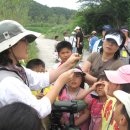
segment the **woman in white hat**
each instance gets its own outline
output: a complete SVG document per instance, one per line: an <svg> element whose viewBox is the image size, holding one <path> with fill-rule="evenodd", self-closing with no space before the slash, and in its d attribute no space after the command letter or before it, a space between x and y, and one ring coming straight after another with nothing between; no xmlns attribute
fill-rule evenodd
<svg viewBox="0 0 130 130"><path fill-rule="evenodd" d="M119 68L119 67L123 65L123 62L119 59L120 57L120 51L121 49L124 45L126 39L124 35L121 31L115 30L109 30L105 35L104 41L103 42L103 46L100 50L100 53L96 52L92 53L88 58L83 65L83 71L87 73L88 73L87 77L88 75L88 80L90 83L94 83L96 80L99 74L103 73L105 69L106 70L115 70ZM92 76L94 76L90 78L89 74L90 74Z"/></svg>
<svg viewBox="0 0 130 130"><path fill-rule="evenodd" d="M67 61L67 62L62 65L56 70L44 73L37 73L25 68L21 66L20 65L18 61L22 59L26 59L28 55L27 54L27 44L34 41L41 34L27 30L21 25L15 21L9 20L5 20L0 22L0 107L1 107L14 102L22 102L27 104L31 106L36 109L39 114L40 117L43 118L48 115L51 111L51 105L54 101L58 93L62 87L69 79L73 75L73 71L71 70L67 72L64 71L66 71L73 67L73 65L81 58L75 54L72 55ZM55 83L54 89L53 89L45 96L39 100L36 99L32 94L30 90L31 89L35 90L42 89L38 87L40 86L45 87L56 80L57 79ZM65 72L64 74L61 73ZM61 76L58 75L62 74Z"/></svg>

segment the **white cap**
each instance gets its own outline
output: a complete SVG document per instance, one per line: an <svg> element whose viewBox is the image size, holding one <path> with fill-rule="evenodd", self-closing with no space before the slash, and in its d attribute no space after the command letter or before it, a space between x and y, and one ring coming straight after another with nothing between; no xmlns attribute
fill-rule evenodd
<svg viewBox="0 0 130 130"><path fill-rule="evenodd" d="M120 35L107 34L105 37L105 41L106 40L109 38L115 40L118 46L120 46L122 44L122 40L120 36Z"/></svg>
<svg viewBox="0 0 130 130"><path fill-rule="evenodd" d="M73 35L77 33L73 31L71 34Z"/></svg>
<svg viewBox="0 0 130 130"><path fill-rule="evenodd" d="M97 32L95 30L90 33L92 34L96 34Z"/></svg>
<svg viewBox="0 0 130 130"><path fill-rule="evenodd" d="M79 25L78 27L77 25L74 30L76 30L80 29Z"/></svg>
<svg viewBox="0 0 130 130"><path fill-rule="evenodd" d="M77 68L72 69L75 71L73 72L78 72L82 73L84 72Z"/></svg>
<svg viewBox="0 0 130 130"><path fill-rule="evenodd" d="M118 90L114 92L114 96L125 106L127 113L130 119L130 94L127 93L123 91L119 90Z"/></svg>

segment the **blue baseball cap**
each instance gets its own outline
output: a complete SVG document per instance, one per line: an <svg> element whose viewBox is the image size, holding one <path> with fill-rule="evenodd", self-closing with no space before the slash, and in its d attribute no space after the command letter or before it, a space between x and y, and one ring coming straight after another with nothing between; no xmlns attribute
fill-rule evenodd
<svg viewBox="0 0 130 130"><path fill-rule="evenodd" d="M111 30L112 28L112 26L110 25L104 25L102 28L102 30L107 31Z"/></svg>

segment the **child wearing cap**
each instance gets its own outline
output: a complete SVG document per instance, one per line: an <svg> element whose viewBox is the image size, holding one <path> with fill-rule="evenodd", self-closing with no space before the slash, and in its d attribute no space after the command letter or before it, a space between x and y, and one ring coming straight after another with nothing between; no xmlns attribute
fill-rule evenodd
<svg viewBox="0 0 130 130"><path fill-rule="evenodd" d="M117 90L121 90L125 92L130 93L130 65L125 65L119 68L119 69L115 71L111 71L109 70L105 71L105 73L109 81L109 83L103 82L103 83L105 86L105 90L107 97L108 98L103 107L102 112L102 122L101 127L103 127L99 129L106 130L123 130L119 128L118 124L114 118L114 113L116 110L115 108L117 100L116 101L116 97L115 99L113 93L114 92ZM120 95L123 97L124 97L124 95Z"/></svg>
<svg viewBox="0 0 130 130"><path fill-rule="evenodd" d="M100 53L96 52L92 53L83 64L83 68L82 66L83 71L91 75L92 77L94 77L89 80L88 78L88 82L94 83L95 82L95 78L97 78L99 74L103 73L103 71L107 69L108 70L117 70L121 65L122 67L123 63L120 59L120 50L123 46L125 42L125 37L123 33L121 31L117 30L111 30L107 32L105 36L105 40L104 41L103 46L100 50ZM89 78L89 75L88 76Z"/></svg>
<svg viewBox="0 0 130 130"><path fill-rule="evenodd" d="M85 97L84 101L85 99L85 101L88 105L88 110L90 111L91 119L89 127L89 130L97 130L97 127L98 129L101 123L101 111L105 102L106 102L107 98L107 97L104 90L105 85L102 82L106 81L107 83L108 80L105 75L106 74L102 74L100 75L99 76L97 82L92 85L88 90L82 92L77 98L78 99L83 99ZM92 92L95 91L97 93L98 97L96 98L91 96L91 92Z"/></svg>
<svg viewBox="0 0 130 130"><path fill-rule="evenodd" d="M74 71L74 76L70 82L68 82L62 90L59 95L59 100L63 101L66 100L64 101L71 100L75 100L77 96L81 94L84 90L84 83L85 79L84 77L85 75L80 68L75 68ZM75 125L79 127L80 127L81 130L87 130L88 128L88 124L87 119L89 115L89 112L87 111L87 107L86 109L80 112L75 114L74 119L75 117ZM68 123L69 119L69 114L67 113L63 113L63 115L61 121L62 124L68 124L69 122Z"/></svg>
<svg viewBox="0 0 130 130"><path fill-rule="evenodd" d="M115 107L116 111L114 113L114 118L118 125L120 130L130 130L130 94L127 93L120 90L118 90L114 92L114 96L117 98L117 102Z"/></svg>

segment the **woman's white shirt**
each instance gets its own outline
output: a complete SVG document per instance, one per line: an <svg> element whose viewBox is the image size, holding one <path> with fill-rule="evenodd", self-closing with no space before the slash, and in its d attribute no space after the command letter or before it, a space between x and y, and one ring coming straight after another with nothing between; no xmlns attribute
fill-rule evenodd
<svg viewBox="0 0 130 130"><path fill-rule="evenodd" d="M33 71L29 69L24 68L28 78L29 83L29 87L21 80L13 76L9 76L4 78L0 83L0 107L1 107L14 102L22 102L31 106L35 109L36 109L39 114L40 117L43 118L50 114L51 110L51 104L49 98L45 97L42 98L38 100L32 93L30 89L36 90L49 86L49 73L38 73Z"/></svg>

